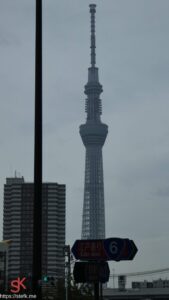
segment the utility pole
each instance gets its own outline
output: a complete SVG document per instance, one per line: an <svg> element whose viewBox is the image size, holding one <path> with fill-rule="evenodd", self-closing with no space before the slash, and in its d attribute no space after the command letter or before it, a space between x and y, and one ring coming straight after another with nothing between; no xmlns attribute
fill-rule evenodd
<svg viewBox="0 0 169 300"><path fill-rule="evenodd" d="M70 256L70 245L65 245L64 250L64 254L66 258L67 258L65 262L66 272L66 280L65 284L66 290L66 300L70 300L71 298L71 290L70 292L71 286L71 271Z"/></svg>
<svg viewBox="0 0 169 300"><path fill-rule="evenodd" d="M32 284L33 292L37 295L37 299L40 300L42 299L41 290L41 286L38 286L38 281L40 281L42 277L42 0L36 0L36 19L35 48L35 124L34 157L34 195L33 218L33 257L32 280Z"/></svg>
<svg viewBox="0 0 169 300"><path fill-rule="evenodd" d="M99 282L95 282L97 283L94 283L94 296L95 298L93 299L98 300L99 300Z"/></svg>
<svg viewBox="0 0 169 300"><path fill-rule="evenodd" d="M103 285L100 281L100 300L103 300Z"/></svg>
<svg viewBox="0 0 169 300"><path fill-rule="evenodd" d="M113 289L115 289L115 272L114 274L115 270L113 267L112 271L113 269Z"/></svg>

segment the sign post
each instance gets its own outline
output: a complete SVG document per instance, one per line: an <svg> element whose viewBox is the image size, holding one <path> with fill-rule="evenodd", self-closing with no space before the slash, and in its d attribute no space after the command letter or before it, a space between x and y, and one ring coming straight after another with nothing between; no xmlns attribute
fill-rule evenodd
<svg viewBox="0 0 169 300"><path fill-rule="evenodd" d="M99 282L95 282L97 283L94 283L94 290L95 300L99 300Z"/></svg>
<svg viewBox="0 0 169 300"><path fill-rule="evenodd" d="M81 260L81 262L76 262L74 268L73 275L74 273L74 278L76 283L89 283L93 282L94 286L95 300L99 300L99 283L104 283L108 281L110 272L109 267L107 261L114 260L114 261L129 260L133 260L138 250L135 244L132 240L125 238L107 238L109 239L87 240L76 240L71 250L76 259Z"/></svg>

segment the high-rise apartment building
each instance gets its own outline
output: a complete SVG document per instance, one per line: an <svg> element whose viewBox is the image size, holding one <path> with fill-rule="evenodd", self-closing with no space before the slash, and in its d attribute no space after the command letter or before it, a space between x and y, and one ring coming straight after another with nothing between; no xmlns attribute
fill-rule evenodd
<svg viewBox="0 0 169 300"><path fill-rule="evenodd" d="M1 241L0 244L0 288L1 292L3 289L4 291L7 286L6 277L7 279L8 273L7 275L8 261L8 249L10 241Z"/></svg>
<svg viewBox="0 0 169 300"><path fill-rule="evenodd" d="M96 55L95 50L96 46L95 41L95 17L96 7L95 3L90 5L91 21L91 65L88 70L88 81L85 87L85 94L87 95L86 104L86 110L87 116L86 123L80 126L80 134L84 145L86 149L85 175L84 198L83 208L82 231L82 239L100 239L105 238L105 218L104 195L103 165L102 156L102 148L104 144L108 131L108 126L101 122L101 117L102 111L100 95L103 91L102 86L99 82L98 69L96 66Z"/></svg>
<svg viewBox="0 0 169 300"><path fill-rule="evenodd" d="M16 177L12 178L7 178L4 187L4 202L3 235L3 240L11 240L8 252L8 273L9 279L14 278L18 278L18 276L23 276L27 277L31 276L32 271L33 237L33 207L34 185L33 183L26 183L23 177L19 178ZM42 249L42 273L45 275L52 276L56 278L64 277L64 267L65 259L63 253L63 248L65 245L65 185L54 183L43 183L42 190Z"/></svg>

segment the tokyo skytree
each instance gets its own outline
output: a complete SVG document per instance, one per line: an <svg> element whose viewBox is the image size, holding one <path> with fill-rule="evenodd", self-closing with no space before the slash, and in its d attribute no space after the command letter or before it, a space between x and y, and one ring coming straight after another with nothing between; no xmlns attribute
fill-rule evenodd
<svg viewBox="0 0 169 300"><path fill-rule="evenodd" d="M101 102L100 95L103 91L102 86L99 82L98 69L96 66L96 55L95 51L96 47L95 38L95 19L96 5L91 3L90 7L91 21L91 65L88 69L88 81L85 86L85 90L84 92L87 96L85 107L85 110L87 114L86 123L80 126L80 134L84 145L86 149L85 170L84 200L83 205L82 228L82 239L105 239L105 217L104 194L103 166L102 153L102 148L105 142L108 131L108 126L101 122L102 107Z"/></svg>

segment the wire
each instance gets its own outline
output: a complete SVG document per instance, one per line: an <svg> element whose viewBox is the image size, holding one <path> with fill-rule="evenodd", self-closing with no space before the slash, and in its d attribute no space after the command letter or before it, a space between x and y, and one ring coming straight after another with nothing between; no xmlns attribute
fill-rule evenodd
<svg viewBox="0 0 169 300"><path fill-rule="evenodd" d="M131 277L138 276L149 275L161 273L165 273L169 272L169 268L164 268L164 269L148 270L149 271L137 272L128 273L118 274L110 274L110 277L114 277L113 278L121 276L121 275Z"/></svg>

